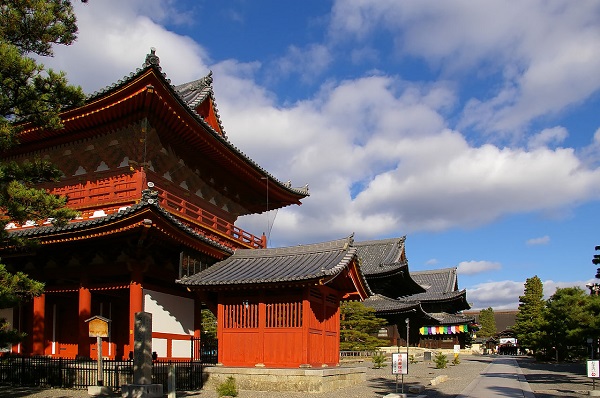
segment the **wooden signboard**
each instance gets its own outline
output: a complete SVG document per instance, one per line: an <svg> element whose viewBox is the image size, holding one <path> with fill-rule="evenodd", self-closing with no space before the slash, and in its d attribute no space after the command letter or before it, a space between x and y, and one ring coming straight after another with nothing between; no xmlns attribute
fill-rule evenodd
<svg viewBox="0 0 600 398"><path fill-rule="evenodd" d="M109 324L110 320L106 318L99 316L95 316L87 320L89 327L89 337L109 337Z"/></svg>

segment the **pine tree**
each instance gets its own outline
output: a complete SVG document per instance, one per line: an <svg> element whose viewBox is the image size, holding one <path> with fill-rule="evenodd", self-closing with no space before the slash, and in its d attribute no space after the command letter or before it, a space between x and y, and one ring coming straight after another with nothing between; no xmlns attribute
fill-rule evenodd
<svg viewBox="0 0 600 398"><path fill-rule="evenodd" d="M376 337L377 332L386 324L385 319L376 318L374 309L366 307L363 303L354 301L350 302L343 302L341 306L340 339L340 350L371 350L386 345L386 341Z"/></svg>
<svg viewBox="0 0 600 398"><path fill-rule="evenodd" d="M547 302L544 314L544 331L547 338L545 339L547 352L555 350L558 352L558 358L563 359L569 354L577 354L575 347L584 347L587 337L593 336L594 332L591 327L597 315L590 311L591 303L592 299L584 290L578 287L569 287L567 288L558 288Z"/></svg>
<svg viewBox="0 0 600 398"><path fill-rule="evenodd" d="M545 305L543 298L543 284L541 280L537 275L526 280L525 284L524 295L519 297L519 309L513 329L516 333L518 342L521 347L533 350L534 352L544 346L544 332L542 331L544 323L543 313Z"/></svg>
<svg viewBox="0 0 600 398"><path fill-rule="evenodd" d="M0 5L0 152L5 153L18 143L18 135L25 128L38 127L42 129L56 129L61 127L60 112L65 108L82 104L85 97L80 87L69 86L64 73L47 69L32 57L36 55L40 57L53 56L52 46L56 44L69 45L76 39L77 28L71 2L67 0L30 1L26 0L1 0ZM65 208L66 198L48 194L45 190L34 188L35 184L59 179L62 173L46 161L35 159L23 164L0 161L0 239L4 248L24 243L10 238L4 227L10 221L21 223L30 220L38 223L50 219L56 224L63 224L76 215L75 211ZM43 285L30 279L23 273L12 274L0 265L0 308L7 308L43 292ZM13 342L21 336L10 329L5 320L0 320L0 346Z"/></svg>
<svg viewBox="0 0 600 398"><path fill-rule="evenodd" d="M494 312L492 308L489 307L480 311L479 316L479 323L481 327L479 331L477 332L478 336L483 337L490 337L495 335L497 331Z"/></svg>

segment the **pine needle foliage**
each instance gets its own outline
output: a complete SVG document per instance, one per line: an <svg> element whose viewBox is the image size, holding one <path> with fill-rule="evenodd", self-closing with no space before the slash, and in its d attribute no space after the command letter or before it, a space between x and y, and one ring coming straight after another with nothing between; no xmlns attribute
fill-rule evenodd
<svg viewBox="0 0 600 398"><path fill-rule="evenodd" d="M362 302L350 301L352 302L343 302L341 306L340 337L340 350L373 350L377 348L389 344L386 340L379 339L376 335L381 328L386 325L386 320L376 317L374 309L366 307Z"/></svg>
<svg viewBox="0 0 600 398"><path fill-rule="evenodd" d="M83 104L84 94L80 87L69 85L64 73L45 68L38 60L42 57L53 56L53 45L69 45L75 41L77 30L76 21L71 2L67 0L0 0L0 154L5 154L18 143L19 134L24 130L37 131L62 128L60 112L68 108ZM45 190L36 188L36 184L58 180L63 174L46 160L34 159L24 163L6 162L4 156L0 160L0 244L3 249L22 247L24 242L11 238L5 229L9 221L21 223L32 221L38 224L50 220L55 224L63 224L77 215L75 211L65 208L66 198L48 194ZM41 294L43 290L43 284L32 280L22 273L10 273L5 267L0 265L0 308L8 308ZM24 336L12 330L6 320L0 320L0 347L15 342Z"/></svg>

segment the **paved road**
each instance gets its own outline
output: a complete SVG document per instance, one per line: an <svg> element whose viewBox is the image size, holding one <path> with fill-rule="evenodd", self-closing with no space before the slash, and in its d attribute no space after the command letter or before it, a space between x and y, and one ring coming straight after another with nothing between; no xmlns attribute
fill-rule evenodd
<svg viewBox="0 0 600 398"><path fill-rule="evenodd" d="M501 397L511 397L536 398L520 367L516 359L509 357L498 357L493 360L491 364L462 391L456 398L478 398Z"/></svg>
<svg viewBox="0 0 600 398"><path fill-rule="evenodd" d="M434 364L422 361L409 366L409 374L405 379L406 387L418 384L425 386L425 390L419 395L410 394L409 397L414 398L418 396L430 398L521 397L534 398L581 398L588 395L593 383L586 377L585 364L553 363L540 363L524 357L469 356L463 357L459 365L450 365L445 369L436 369ZM366 366L367 381L360 385L320 394L306 394L295 392L274 392L240 391L238 398L381 398L395 391L395 376L391 374L391 367L389 361L385 368L374 370L370 361L363 364L351 364L343 366ZM89 398L86 390L37 389L31 388L0 386L0 398ZM178 392L177 396L183 398L218 398L215 390L202 390L193 392ZM435 386L430 385L430 380L441 375L447 376L447 381ZM595 387L600 390L600 380Z"/></svg>

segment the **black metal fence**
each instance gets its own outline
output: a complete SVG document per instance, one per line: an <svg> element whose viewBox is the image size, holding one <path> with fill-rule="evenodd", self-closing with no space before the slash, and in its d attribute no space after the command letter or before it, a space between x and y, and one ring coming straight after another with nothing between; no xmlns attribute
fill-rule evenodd
<svg viewBox="0 0 600 398"><path fill-rule="evenodd" d="M39 357L5 356L0 359L0 384L49 388L63 388L84 389L92 385L97 385L98 375L97 361L74 359ZM156 384L163 384L165 392L168 387L169 366L174 364L176 389L189 391L201 389L203 384L203 369L206 365L199 361L186 361L182 362L157 360L153 362L152 375L152 382ZM112 388L116 391L120 390L121 385L133 383L133 361L103 360L103 384Z"/></svg>

